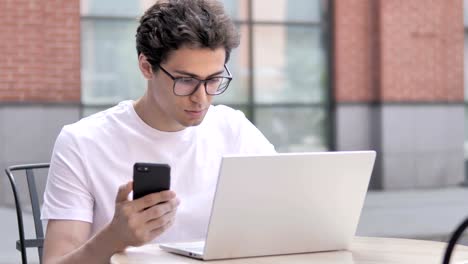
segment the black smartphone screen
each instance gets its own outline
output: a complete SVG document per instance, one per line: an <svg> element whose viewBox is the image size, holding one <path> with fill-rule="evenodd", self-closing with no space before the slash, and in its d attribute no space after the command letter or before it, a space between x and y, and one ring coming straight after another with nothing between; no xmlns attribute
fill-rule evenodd
<svg viewBox="0 0 468 264"><path fill-rule="evenodd" d="M135 163L133 170L133 199L137 199L146 195L157 192L165 191L170 189L170 167L168 164L146 163Z"/></svg>

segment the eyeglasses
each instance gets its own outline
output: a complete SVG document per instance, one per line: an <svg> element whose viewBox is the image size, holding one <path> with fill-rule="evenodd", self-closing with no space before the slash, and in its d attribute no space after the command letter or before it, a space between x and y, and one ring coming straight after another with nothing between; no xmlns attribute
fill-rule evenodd
<svg viewBox="0 0 468 264"><path fill-rule="evenodd" d="M221 94L226 91L232 79L232 75L225 64L224 67L226 71L229 76L221 76L209 78L210 79L200 80L194 77L176 77L172 76L169 72L159 65L159 68L169 77L174 81L173 87L173 91L175 95L180 96L188 96L194 94L199 88L200 84L204 83L205 90L208 95L217 95Z"/></svg>

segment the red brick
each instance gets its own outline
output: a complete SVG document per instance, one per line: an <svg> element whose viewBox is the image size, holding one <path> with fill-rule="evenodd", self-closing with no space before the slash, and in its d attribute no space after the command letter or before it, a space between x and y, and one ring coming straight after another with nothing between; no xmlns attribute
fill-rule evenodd
<svg viewBox="0 0 468 264"><path fill-rule="evenodd" d="M335 1L335 44L334 48L335 58L335 100L339 102L365 102L372 101L395 102L463 102L463 52L464 46L463 17L463 1L391 0L350 0L348 1Z"/></svg>
<svg viewBox="0 0 468 264"><path fill-rule="evenodd" d="M7 59L0 60L0 92L0 101L26 101L61 102L65 98L62 94L67 93L71 94L65 101L80 102L80 52L63 52L63 51L80 49L80 19L79 0L62 1L58 0L1 0L0 5L0 39L8 39L8 42L0 42L0 57ZM9 93L4 92L7 86ZM63 87L65 83L67 87Z"/></svg>
<svg viewBox="0 0 468 264"><path fill-rule="evenodd" d="M371 101L376 98L372 91L371 73L372 63L372 55L369 51L371 48L372 15L369 9L371 2L376 0L350 0L348 1L335 1L335 8L334 12L335 22L334 34L335 42L334 50L335 60L334 64L335 88L335 97L337 101Z"/></svg>

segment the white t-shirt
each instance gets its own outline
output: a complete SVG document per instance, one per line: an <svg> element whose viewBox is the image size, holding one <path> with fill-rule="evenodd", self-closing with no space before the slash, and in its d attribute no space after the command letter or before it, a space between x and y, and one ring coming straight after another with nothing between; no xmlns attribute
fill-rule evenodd
<svg viewBox="0 0 468 264"><path fill-rule="evenodd" d="M51 161L42 210L42 220L53 219L78 220L92 223L92 236L111 221L114 213L116 194L120 185L132 180L134 162L168 163L171 167L171 189L175 191L181 202L178 209L174 225L155 241L160 242L184 241L205 238L215 188L222 155L228 154L266 154L275 153L274 148L256 127L247 120L242 112L223 106L211 106L202 123L198 126L190 127L178 132L165 132L154 129L142 121L134 110L132 101L124 101L114 107L83 119L75 123L64 127L56 141Z"/></svg>

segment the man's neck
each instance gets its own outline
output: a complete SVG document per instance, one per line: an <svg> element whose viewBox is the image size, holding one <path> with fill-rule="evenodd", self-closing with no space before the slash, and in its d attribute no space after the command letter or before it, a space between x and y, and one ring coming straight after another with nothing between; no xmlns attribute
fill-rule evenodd
<svg viewBox="0 0 468 264"><path fill-rule="evenodd" d="M132 104L137 114L142 120L144 122L151 127L160 131L171 132L182 131L186 127L171 125L167 124L170 123L164 115L162 111L157 105L156 103L152 103L147 93L146 93Z"/></svg>

